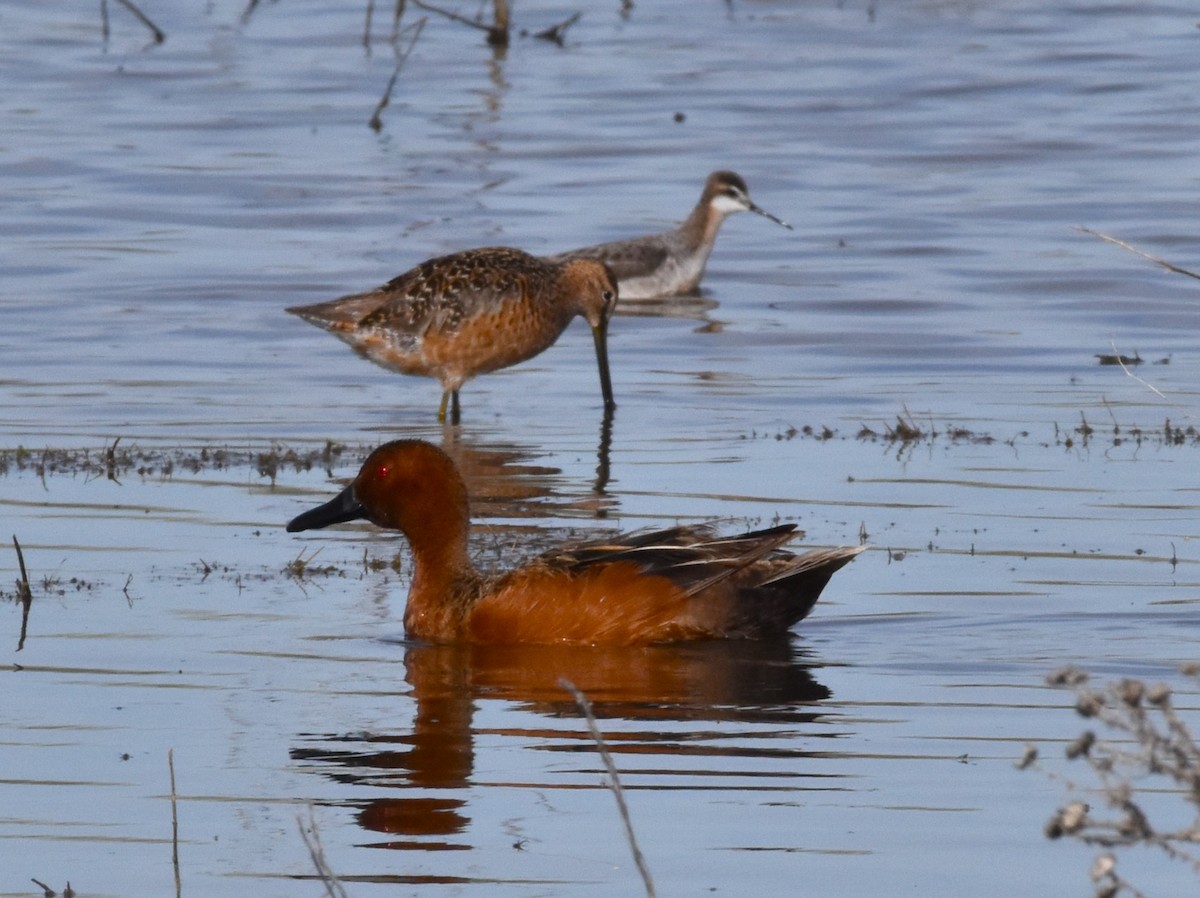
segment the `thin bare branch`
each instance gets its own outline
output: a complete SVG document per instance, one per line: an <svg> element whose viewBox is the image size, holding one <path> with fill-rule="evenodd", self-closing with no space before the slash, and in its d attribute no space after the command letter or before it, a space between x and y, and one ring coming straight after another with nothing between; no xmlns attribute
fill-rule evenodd
<svg viewBox="0 0 1200 898"><path fill-rule="evenodd" d="M173 760L173 747L168 752L168 763L170 780L171 796L172 831L172 860L174 876L176 898L181 898L181 879L179 857L178 824L177 798L175 772Z"/></svg>
<svg viewBox="0 0 1200 898"><path fill-rule="evenodd" d="M1165 399L1165 395L1150 383L1136 375L1127 367L1124 357L1118 352L1115 346L1115 341L1109 341L1112 346L1115 358L1122 371L1129 377L1146 387L1159 397Z"/></svg>
<svg viewBox="0 0 1200 898"><path fill-rule="evenodd" d="M400 33L400 25L406 6L406 0L397 0L394 9L390 39L394 45Z"/></svg>
<svg viewBox="0 0 1200 898"><path fill-rule="evenodd" d="M400 72L410 55L428 19L424 17L406 28L401 33L412 31L412 36L406 48L402 51L396 45L396 64L384 92L369 121L369 126L378 133L382 128L382 112L390 103L391 96Z"/></svg>
<svg viewBox="0 0 1200 898"><path fill-rule="evenodd" d="M510 22L510 13L508 0L494 0L494 22L488 37L488 43L493 46L504 47L509 44Z"/></svg>
<svg viewBox="0 0 1200 898"><path fill-rule="evenodd" d="M1165 260L1149 254L1119 239L1098 231L1082 226L1076 226L1076 230L1091 235L1120 247L1168 270L1177 273L1200 280L1200 274L1173 264Z"/></svg>
<svg viewBox="0 0 1200 898"><path fill-rule="evenodd" d="M166 37L165 33L153 22L149 18L145 13L130 0L116 0L127 9L146 27L150 30L153 36L155 43L163 43Z"/></svg>
<svg viewBox="0 0 1200 898"><path fill-rule="evenodd" d="M298 815L297 820L298 829L318 873L326 890L326 895L330 898L347 898L347 893L327 863L320 840L318 828L312 804L308 805L309 818L307 826L302 818Z"/></svg>
<svg viewBox="0 0 1200 898"><path fill-rule="evenodd" d="M494 46L506 46L509 41L509 24L507 3L503 0L495 0L495 12L496 20L493 25L487 25L481 22L468 18L450 10L435 6L423 0L411 0L415 5L430 12L436 13L452 20L483 31L487 34L487 42Z"/></svg>
<svg viewBox="0 0 1200 898"><path fill-rule="evenodd" d="M1087 800L1075 799L1058 810L1046 825L1045 834L1052 839L1067 837L1107 850L1096 857L1090 874L1100 896L1145 898L1144 894L1118 872L1118 858L1114 850L1138 846L1156 848L1169 858L1186 863L1200 874L1200 858L1191 847L1200 842L1200 822L1172 830L1157 828L1141 805L1141 792L1157 791L1178 793L1194 807L1200 803L1200 780L1197 775L1200 748L1174 706L1171 689L1163 683L1149 685L1135 678L1119 679L1102 688L1093 687L1084 671L1066 667L1048 677L1048 684L1072 690L1075 712L1089 721L1089 728L1066 747L1066 759L1084 764L1100 783L1090 789L1047 771L1052 778L1061 781L1074 795L1087 794ZM1020 768L1041 768L1036 750L1027 749ZM1089 803L1095 794L1101 796L1110 813ZM1114 733L1108 737L1090 726L1093 721ZM1184 667L1182 673L1196 678L1197 668ZM1161 785L1146 780L1159 776Z"/></svg>
<svg viewBox="0 0 1200 898"><path fill-rule="evenodd" d="M589 700L573 683L564 678L559 681L560 685L571 694L585 717L592 737L607 771L610 783L626 833L635 863L642 877L648 898L655 898L655 887L648 867L637 843L616 766L599 729Z"/></svg>
<svg viewBox="0 0 1200 898"><path fill-rule="evenodd" d="M535 34L534 37L545 40L551 41L559 46L563 46L566 30L581 18L582 12L578 11L562 22L556 25Z"/></svg>
<svg viewBox="0 0 1200 898"><path fill-rule="evenodd" d="M17 555L21 577L16 584L18 600L22 603L23 609L21 626L17 651L21 651L26 641L28 620L32 602L32 594L22 550L15 533L12 540Z"/></svg>

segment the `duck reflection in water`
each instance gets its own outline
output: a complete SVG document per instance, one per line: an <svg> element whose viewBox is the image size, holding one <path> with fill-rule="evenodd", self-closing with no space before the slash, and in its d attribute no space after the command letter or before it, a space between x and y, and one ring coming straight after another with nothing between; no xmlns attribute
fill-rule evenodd
<svg viewBox="0 0 1200 898"><path fill-rule="evenodd" d="M398 793L358 801L350 793L337 802L358 805L357 823L365 829L392 837L373 847L423 851L464 850L475 847L464 837L472 820L466 790L476 784L476 709L484 703L497 705L516 725L486 727L488 742L527 743L533 738L537 750L595 753L580 710L561 682L566 679L588 695L598 720L623 721L621 738L608 741L614 755L678 757L681 770L709 753L717 770L740 753L725 730L712 743L680 735L678 722L768 724L773 738L787 739L772 755L788 759L816 757L824 750L799 748L794 730L824 717L818 703L830 696L787 638L752 641L715 641L683 645L611 649L544 646L410 645L403 658L416 714L408 726L408 696L397 694L396 705L406 717L394 727L350 734L304 734L290 757L338 783ZM757 741L744 749L746 757L756 757L762 748Z"/></svg>

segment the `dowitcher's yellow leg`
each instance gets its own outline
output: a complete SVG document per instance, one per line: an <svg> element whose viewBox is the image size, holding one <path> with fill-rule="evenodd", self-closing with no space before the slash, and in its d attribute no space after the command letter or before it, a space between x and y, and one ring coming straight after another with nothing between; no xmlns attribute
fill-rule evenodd
<svg viewBox="0 0 1200 898"><path fill-rule="evenodd" d="M460 412L459 391L456 389L444 391L442 397L437 418L439 423L446 423L446 418L448 405L450 410L450 423L457 426L460 422Z"/></svg>

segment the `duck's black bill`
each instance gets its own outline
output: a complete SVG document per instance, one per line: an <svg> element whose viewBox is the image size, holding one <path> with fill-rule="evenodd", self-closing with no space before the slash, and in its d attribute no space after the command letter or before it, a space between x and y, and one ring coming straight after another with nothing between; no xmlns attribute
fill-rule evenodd
<svg viewBox="0 0 1200 898"><path fill-rule="evenodd" d="M319 529L335 524L367 517L366 509L355 498L352 486L349 486L331 500L294 518L286 526L287 532L296 532L313 529Z"/></svg>

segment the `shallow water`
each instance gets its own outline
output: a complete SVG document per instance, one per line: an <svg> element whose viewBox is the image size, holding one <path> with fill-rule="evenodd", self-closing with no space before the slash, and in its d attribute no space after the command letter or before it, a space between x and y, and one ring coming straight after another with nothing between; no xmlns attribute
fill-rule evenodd
<svg viewBox="0 0 1200 898"><path fill-rule="evenodd" d="M87 895L163 894L173 886L168 749L174 749L182 891L192 894L318 895L314 865L296 827L311 802L327 861L351 894L608 895L642 890L602 765L562 676L586 690L622 775L633 825L660 894L809 892L842 896L1083 893L1091 852L1043 839L1042 824L1065 799L1061 785L1012 766L1030 740L1051 757L1082 729L1067 694L1044 686L1045 673L1071 662L1101 675L1170 680L1194 713L1196 693L1173 669L1195 655L1197 493L1197 284L1083 232L1087 225L1195 271L1196 13L1185 5L761 2L588 7L562 48L523 36L498 57L467 27L431 16L402 72L377 134L366 124L395 65L380 9L370 53L362 49L363 3L244 5L218 1L147 10L168 35L160 46L116 3L106 43L93 10L0 3L0 271L0 509L23 548L35 596L20 652L21 606L4 605L9 670L0 711L0 895L38 894L31 877ZM813 545L871 543L835 580L790 643L617 651L461 651L406 645L401 623L408 562L396 539L363 526L288 536L281 524L335 490L372 444L402 434L444 442L464 464L476 503L480 561L503 564L567 535L720 517L734 525L798 520ZM752 215L726 222L698 300L622 310L610 341L618 411L605 432L589 334L577 323L542 357L467 385L461 429L436 426L437 385L384 372L282 309L374 285L432 254L499 242L546 253L671 225L690 209L709 170L738 169L760 205L796 226L791 233ZM1150 896L1195 890L1188 870L1136 853L1121 862ZM570 4L518 4L515 25L534 32L571 16ZM1146 361L1127 372L1096 357L1120 352ZM3 550L0 579L10 596L17 556ZM923 433L897 439L898 417Z"/></svg>

